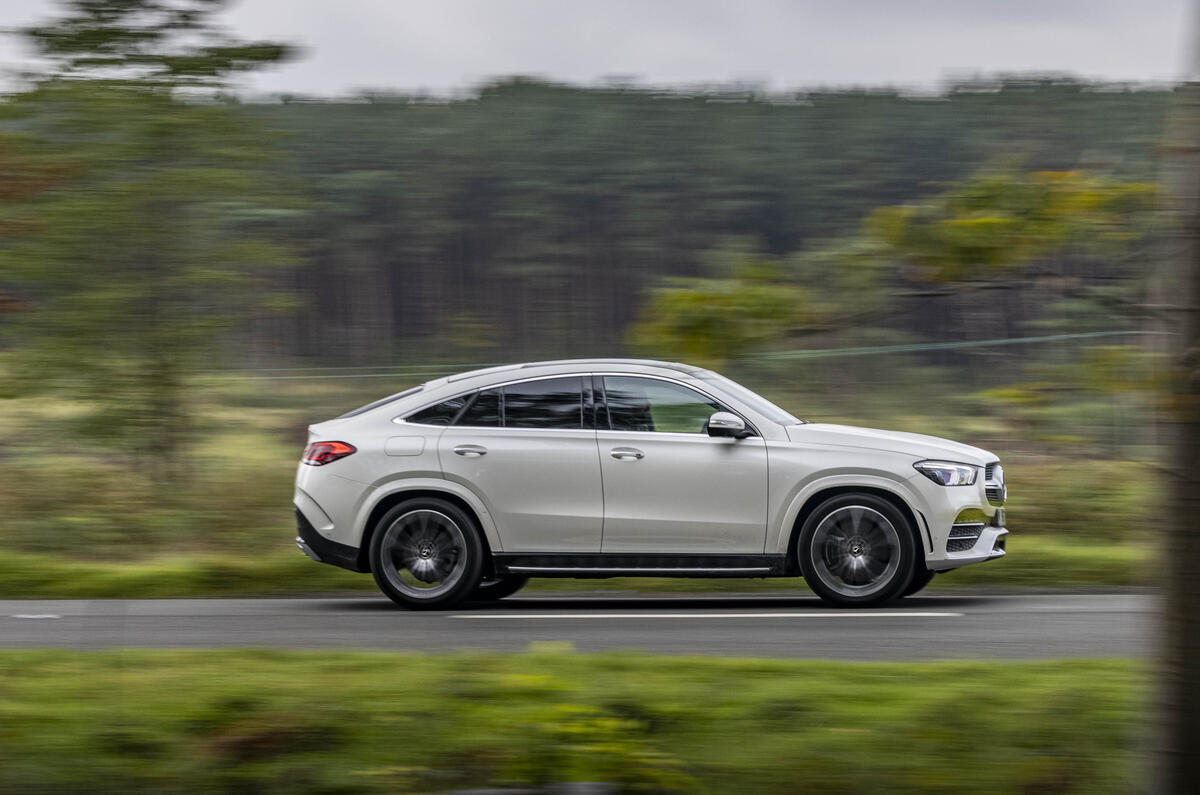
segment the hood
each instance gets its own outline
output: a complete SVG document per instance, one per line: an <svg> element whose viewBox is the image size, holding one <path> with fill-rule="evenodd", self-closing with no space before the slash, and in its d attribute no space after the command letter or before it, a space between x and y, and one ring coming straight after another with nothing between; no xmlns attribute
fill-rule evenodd
<svg viewBox="0 0 1200 795"><path fill-rule="evenodd" d="M934 436L842 425L818 423L808 423L786 427L790 441L808 444L827 445L873 449L911 455L919 459L937 459L972 464L981 466L996 460L997 456L985 450Z"/></svg>

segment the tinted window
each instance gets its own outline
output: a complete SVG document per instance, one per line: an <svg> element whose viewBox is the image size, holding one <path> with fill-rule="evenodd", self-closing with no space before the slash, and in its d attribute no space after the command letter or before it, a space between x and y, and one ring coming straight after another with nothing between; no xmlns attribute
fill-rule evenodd
<svg viewBox="0 0 1200 795"><path fill-rule="evenodd" d="M466 403L471 394L455 397L434 406L424 409L405 418L407 422L441 426L450 425Z"/></svg>
<svg viewBox="0 0 1200 795"><path fill-rule="evenodd" d="M719 404L695 390L665 381L637 377L605 376L604 382L609 420L613 430L689 433L704 433L707 420L714 412L724 410Z"/></svg>
<svg viewBox="0 0 1200 795"><path fill-rule="evenodd" d="M577 376L563 378L547 379L504 386L504 423L505 427L528 428L582 428L582 378Z"/></svg>
<svg viewBox="0 0 1200 795"><path fill-rule="evenodd" d="M490 389L476 394L473 400L463 413L456 424L459 426L496 427L500 425L500 412L499 389Z"/></svg>

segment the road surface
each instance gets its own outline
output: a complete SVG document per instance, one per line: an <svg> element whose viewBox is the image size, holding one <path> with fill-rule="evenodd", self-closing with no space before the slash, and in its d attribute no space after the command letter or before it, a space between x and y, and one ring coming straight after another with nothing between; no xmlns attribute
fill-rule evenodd
<svg viewBox="0 0 1200 795"><path fill-rule="evenodd" d="M654 653L851 660L1032 659L1075 657L1145 657L1153 652L1157 598L1146 593L1050 595L939 595L910 598L893 607L862 611L829 609L813 597L660 596L632 598L591 595L514 597L488 606L475 605L444 612L411 612L395 609L383 597L232 599L0 601L0 648L53 647L86 650L120 647L261 647L303 649L376 649L418 651L469 649L519 651L541 642L571 643L577 651L640 650Z"/></svg>

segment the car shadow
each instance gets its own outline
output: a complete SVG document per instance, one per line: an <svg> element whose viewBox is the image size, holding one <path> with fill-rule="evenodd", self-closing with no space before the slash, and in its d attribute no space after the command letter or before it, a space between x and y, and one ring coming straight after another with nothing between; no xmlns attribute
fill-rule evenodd
<svg viewBox="0 0 1200 795"><path fill-rule="evenodd" d="M665 609L676 611L701 611L719 609L795 609L836 611L848 609L827 605L814 595L779 596L718 594L640 594L632 595L572 594L547 596L513 596L499 601L477 602L468 601L447 610L403 611L411 614L455 612L529 612L571 610L661 611ZM995 596L974 594L916 596L869 608L873 610L938 610L980 606L995 600ZM381 595L375 598L360 596L314 600L312 606L314 610L377 612L404 610Z"/></svg>

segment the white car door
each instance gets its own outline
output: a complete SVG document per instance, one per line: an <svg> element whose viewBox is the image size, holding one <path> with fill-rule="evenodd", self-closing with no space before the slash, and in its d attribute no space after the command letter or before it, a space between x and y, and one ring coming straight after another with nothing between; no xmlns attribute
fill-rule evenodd
<svg viewBox="0 0 1200 795"><path fill-rule="evenodd" d="M485 503L497 527L504 552L556 552L593 553L600 552L603 510L596 436L591 417L590 383L585 376L574 375L530 380L484 390L476 394L455 423L441 434L438 447L443 475L472 489ZM585 397L589 410L584 423Z"/></svg>
<svg viewBox="0 0 1200 795"><path fill-rule="evenodd" d="M603 553L716 554L760 554L764 551L767 510L767 454L764 440L758 436L742 439L709 437L704 424L715 411L730 410L697 390L673 381L646 376L607 375L596 379L605 397L598 412L597 427L604 500Z"/></svg>

